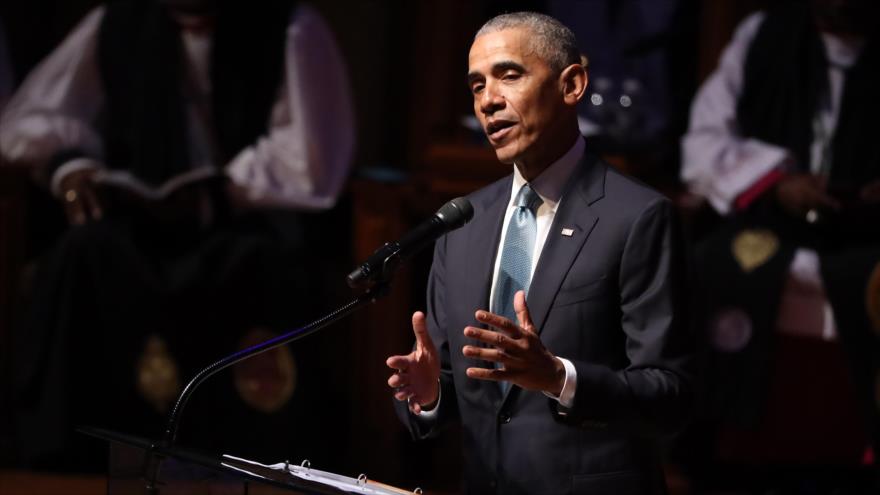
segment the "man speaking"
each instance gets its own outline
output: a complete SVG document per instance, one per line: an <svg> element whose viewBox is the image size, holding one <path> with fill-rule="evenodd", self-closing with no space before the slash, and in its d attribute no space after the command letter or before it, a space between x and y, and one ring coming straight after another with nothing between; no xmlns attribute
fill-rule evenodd
<svg viewBox="0 0 880 495"><path fill-rule="evenodd" d="M679 259L670 201L622 175L586 151L578 130L576 108L585 93L588 79L572 32L553 18L536 13L513 13L492 18L478 31L470 51L468 80L475 112L500 162L513 166L513 174L469 196L475 212L473 221L437 241L427 294L428 313L416 312L411 319L417 343L411 354L387 358L400 416L416 439L431 436L447 421L459 419L463 428L465 485L468 493L539 494L649 494L665 492L657 439L682 427L692 403L692 387L685 370L688 360L684 322L679 310Z"/></svg>

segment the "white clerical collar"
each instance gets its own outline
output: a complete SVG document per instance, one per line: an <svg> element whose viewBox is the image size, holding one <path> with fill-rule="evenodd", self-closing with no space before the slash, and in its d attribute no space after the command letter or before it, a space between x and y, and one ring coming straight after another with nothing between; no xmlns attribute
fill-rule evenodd
<svg viewBox="0 0 880 495"><path fill-rule="evenodd" d="M584 138L578 137L572 147L559 159L544 170L536 179L530 182L530 186L541 198L545 204L554 210L561 197L566 183L580 161L585 149ZM522 175L518 168L514 165L514 169L512 189L512 199L522 186L528 182Z"/></svg>

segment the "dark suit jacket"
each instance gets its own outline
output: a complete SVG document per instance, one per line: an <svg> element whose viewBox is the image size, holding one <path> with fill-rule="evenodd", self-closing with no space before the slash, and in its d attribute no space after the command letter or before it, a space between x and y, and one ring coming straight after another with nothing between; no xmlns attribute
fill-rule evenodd
<svg viewBox="0 0 880 495"><path fill-rule="evenodd" d="M624 176L587 153L568 182L533 277L527 299L532 318L545 346L554 354L571 360L577 369L576 401L566 416L559 413L558 403L539 392L525 391L514 385L503 398L497 383L467 378L464 371L470 366L492 367L485 362L463 357L461 347L474 341L463 336L463 327L475 324L474 311L488 308L494 259L510 194L511 175L469 196L475 211L473 222L437 241L428 288L428 326L442 358L441 397L437 421L428 423L409 414L401 402L397 411L416 439L432 435L449 419L460 419L463 430L465 484L469 493L538 494L590 493L619 495L665 493L665 487L658 453L657 436L678 430L689 413L692 394L685 368L688 358L678 300L682 296L672 207L668 199ZM572 236L561 235L562 228L573 228Z"/></svg>

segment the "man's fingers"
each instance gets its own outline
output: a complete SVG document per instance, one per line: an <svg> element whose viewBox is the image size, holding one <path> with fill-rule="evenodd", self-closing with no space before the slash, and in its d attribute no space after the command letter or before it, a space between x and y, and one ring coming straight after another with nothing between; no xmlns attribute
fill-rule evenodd
<svg viewBox="0 0 880 495"><path fill-rule="evenodd" d="M387 381L388 385L393 388L399 388L408 385L408 376L403 372L398 371L397 373L391 375Z"/></svg>
<svg viewBox="0 0 880 495"><path fill-rule="evenodd" d="M509 319L499 315L482 310L478 310L475 315L476 320L505 332L513 338L517 338L522 335L522 331L517 324L516 324Z"/></svg>
<svg viewBox="0 0 880 495"><path fill-rule="evenodd" d="M439 373L439 364L435 358L436 350L427 329L425 313L415 312L412 317L413 330L416 340L416 349L407 355L392 356L386 359L386 365L396 371L387 381L388 385L394 389L394 398L400 401L407 400L411 402L425 401L425 397L433 393L434 385L428 383L436 381ZM419 409L414 409L410 403L410 409L417 413Z"/></svg>
<svg viewBox="0 0 880 495"><path fill-rule="evenodd" d="M394 392L394 398L399 401L404 401L408 399L414 395L408 387L404 387Z"/></svg>
<svg viewBox="0 0 880 495"><path fill-rule="evenodd" d="M482 329L470 326L467 326L464 331L465 336L498 348L510 350L518 349L520 346L518 341L506 335L502 332Z"/></svg>
<svg viewBox="0 0 880 495"><path fill-rule="evenodd" d="M398 355L389 357L386 361L386 365L390 368L397 370L404 371L408 369L411 365L413 359L411 355L402 356Z"/></svg>
<svg viewBox="0 0 880 495"><path fill-rule="evenodd" d="M471 367L466 369L466 373L469 378L494 381L503 381L507 379L507 374L506 370Z"/></svg>
<svg viewBox="0 0 880 495"><path fill-rule="evenodd" d="M413 331L415 335L417 346L424 348L433 350L434 348L433 342L427 329L425 314L420 311L413 312L412 321Z"/></svg>
<svg viewBox="0 0 880 495"><path fill-rule="evenodd" d="M519 326L528 331L534 331L534 327L532 323L526 301L525 291L521 290L516 292L514 299L514 309L518 320Z"/></svg>
<svg viewBox="0 0 880 495"><path fill-rule="evenodd" d="M493 348L482 348L474 346L464 346L462 350L463 355L470 358L480 359L492 362L505 364L511 362L511 356L502 350Z"/></svg>

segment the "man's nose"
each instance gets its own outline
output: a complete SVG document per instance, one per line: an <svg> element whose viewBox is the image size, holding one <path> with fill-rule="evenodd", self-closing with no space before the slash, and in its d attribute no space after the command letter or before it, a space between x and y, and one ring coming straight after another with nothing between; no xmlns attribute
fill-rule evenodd
<svg viewBox="0 0 880 495"><path fill-rule="evenodd" d="M490 115L496 111L504 107L505 101L504 97L497 89L494 85L487 85L480 96L480 108L481 112L487 115Z"/></svg>

